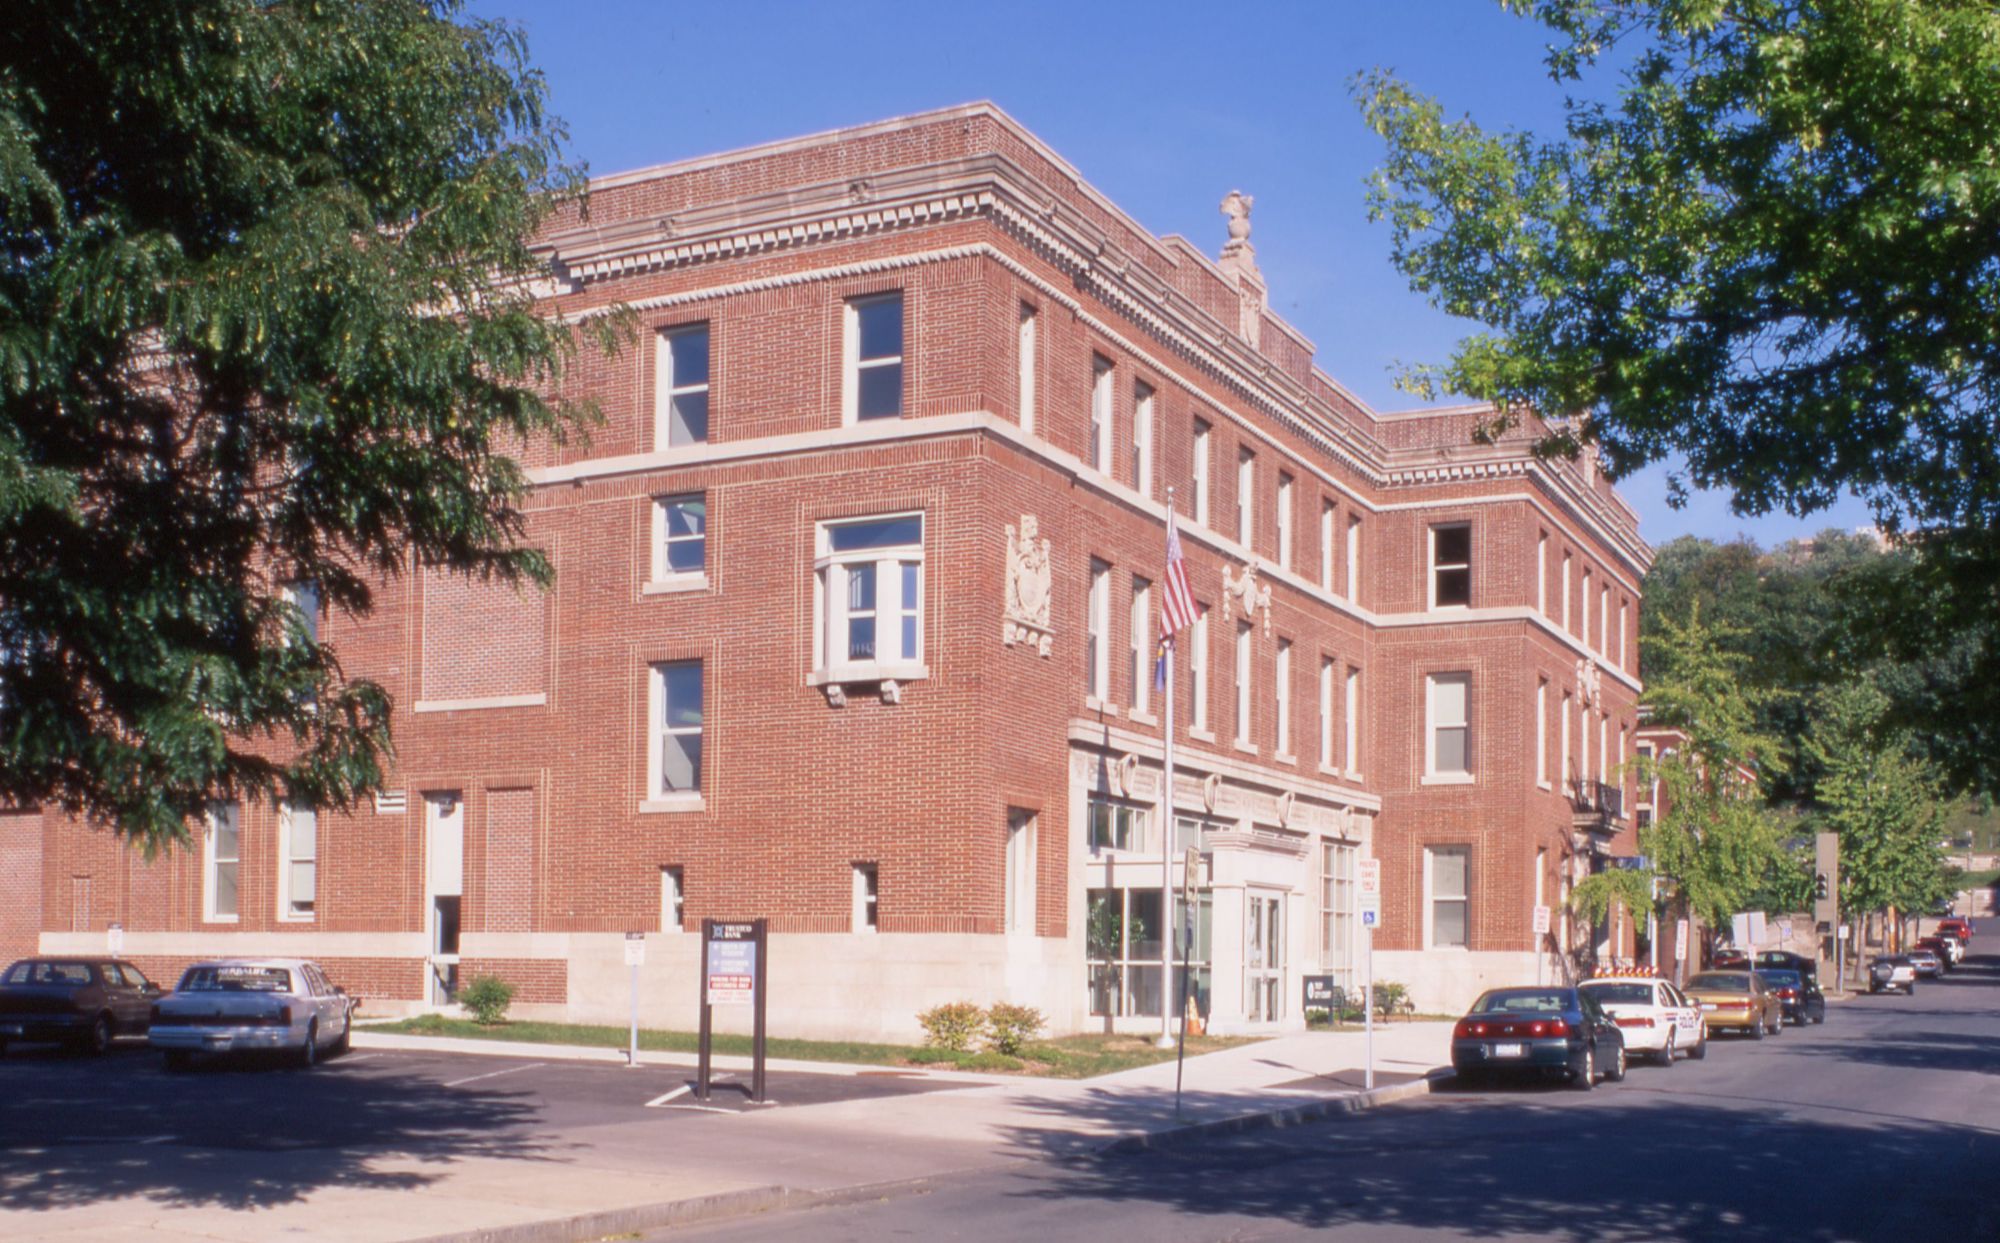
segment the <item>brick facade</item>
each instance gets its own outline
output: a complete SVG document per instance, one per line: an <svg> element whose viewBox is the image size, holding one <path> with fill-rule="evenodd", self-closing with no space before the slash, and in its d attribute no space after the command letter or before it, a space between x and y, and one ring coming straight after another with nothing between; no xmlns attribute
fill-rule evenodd
<svg viewBox="0 0 2000 1243"><path fill-rule="evenodd" d="M317 898L306 917L281 909L279 812L243 807L236 919L211 920L214 866L200 845L149 863L51 813L35 846L0 824L0 868L40 870L42 947L94 947L114 920L142 962L280 948L315 955L387 1006L438 1001L427 960L514 978L529 1011L619 1022L624 1012L623 932L651 932L642 996L648 1022L691 1024L698 921L761 915L772 919L773 1028L786 1034L909 1035L919 1008L960 997L1039 1004L1059 1031L1089 1027L1106 990L1086 933L1093 900L1133 901L1116 1008L1125 1027L1160 1023L1142 940L1157 940L1166 704L1150 686L1170 485L1196 600L1207 610L1206 697L1197 714L1191 632L1175 653L1175 810L1197 822L1210 919L1200 1010L1218 1031L1296 1025L1299 973L1354 970L1352 916L1328 932L1321 869L1370 852L1385 864L1376 974L1408 982L1427 1009L1536 970L1531 914L1607 853L1630 853L1630 824L1562 783L1560 706L1568 701L1571 775L1610 781L1636 730L1638 587L1650 558L1631 511L1589 464L1537 461L1529 428L1477 446L1475 409L1379 415L1313 367L1311 345L1269 311L1247 239L1212 260L1183 239L1151 237L1006 116L980 104L599 180L589 213L550 226L551 309L575 318L624 303L643 325L637 346L612 358L586 352L565 384L598 400L606 419L584 443L529 448L529 537L549 552L558 577L546 594L423 576L383 583L372 615L324 620L348 676L375 679L396 699L394 797L318 821ZM857 420L857 298L901 297L900 417ZM662 330L707 329L706 440L661 445ZM1469 774L1426 775L1428 687L1462 675ZM664 666L699 667L699 790L664 788L696 734L661 732ZM706 507L698 570L657 576L655 501L671 496ZM864 564L840 523L893 516L920 520L918 543ZM1469 528L1468 602L1435 602L1435 529ZM1089 844L1092 800L1139 815L1134 849ZM1104 573L1102 698L1089 681L1093 573ZM1439 908L1431 870L1466 860L1463 908ZM1235 659L1246 622L1251 711L1238 743ZM1047 618L1009 618L1018 596L1046 582ZM856 661L867 604L878 610L872 661ZM1206 517L1196 516L1197 451L1206 446ZM1544 761L1535 760L1537 686L1545 684ZM88 877L90 909L72 921L72 880ZM454 956L439 937L455 897L460 935ZM1134 643L1135 578L1153 587ZM1239 478L1249 481L1247 539L1238 539ZM1463 910L1463 946L1435 941ZM1278 738L1282 650L1288 735Z"/></svg>

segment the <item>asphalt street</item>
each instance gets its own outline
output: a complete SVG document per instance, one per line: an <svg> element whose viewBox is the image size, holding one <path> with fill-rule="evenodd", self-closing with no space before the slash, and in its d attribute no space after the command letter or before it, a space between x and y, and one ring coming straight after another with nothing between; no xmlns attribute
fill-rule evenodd
<svg viewBox="0 0 2000 1243"><path fill-rule="evenodd" d="M1586 1093L1556 1085L1469 1091L1447 1088L1421 1099L1299 1128L1252 1132L1168 1150L1064 1162L1028 1162L895 1189L872 1201L660 1233L652 1238L705 1241L810 1238L828 1243L893 1239L1074 1240L1452 1239L1507 1240L1872 1240L2000 1243L2000 953L1992 933L1948 981L1921 984L1913 996L1864 997L1832 1006L1825 1026L1789 1028L1775 1040L1717 1039L1706 1061L1633 1068L1625 1081Z"/></svg>

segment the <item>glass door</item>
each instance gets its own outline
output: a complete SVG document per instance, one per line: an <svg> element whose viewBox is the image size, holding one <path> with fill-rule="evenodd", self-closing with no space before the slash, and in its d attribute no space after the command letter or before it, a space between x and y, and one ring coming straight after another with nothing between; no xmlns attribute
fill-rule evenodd
<svg viewBox="0 0 2000 1243"><path fill-rule="evenodd" d="M1271 1022L1282 1018L1284 990L1283 894L1262 894L1252 891L1247 897L1247 925L1245 943L1245 1013L1250 1022Z"/></svg>

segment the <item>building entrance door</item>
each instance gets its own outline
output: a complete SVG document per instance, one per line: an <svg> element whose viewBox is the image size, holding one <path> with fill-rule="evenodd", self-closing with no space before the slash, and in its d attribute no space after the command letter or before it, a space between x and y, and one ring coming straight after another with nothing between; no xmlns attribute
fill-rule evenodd
<svg viewBox="0 0 2000 1243"><path fill-rule="evenodd" d="M425 794L426 858L426 930L429 941L429 1001L439 1006L451 1002L457 988L463 872L463 800L456 791Z"/></svg>
<svg viewBox="0 0 2000 1243"><path fill-rule="evenodd" d="M1261 893L1251 890L1247 898L1247 924L1245 940L1245 1013L1249 1022L1273 1022L1283 1017L1285 965L1283 893Z"/></svg>

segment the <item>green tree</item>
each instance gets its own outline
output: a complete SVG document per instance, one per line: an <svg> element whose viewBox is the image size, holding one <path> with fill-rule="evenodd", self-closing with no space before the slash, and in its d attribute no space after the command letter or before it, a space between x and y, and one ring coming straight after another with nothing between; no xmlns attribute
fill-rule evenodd
<svg viewBox="0 0 2000 1243"><path fill-rule="evenodd" d="M1818 699L1818 725L1809 745L1826 772L1819 785L1820 818L1827 829L1839 835L1841 848L1840 900L1843 913L1849 917L1895 909L1908 913L1925 911L1952 892L1939 842L1946 815L1931 768L1913 754L1905 736L1886 724L1890 702L1877 688L1863 681L1831 688Z"/></svg>
<svg viewBox="0 0 2000 1243"><path fill-rule="evenodd" d="M589 409L548 397L576 344L571 326L539 312L531 294L546 270L527 240L552 209L582 190L517 30L462 14L455 0L175 0L13 4L0 29L0 795L80 811L153 847L181 837L212 798L289 796L342 806L380 781L390 703L379 686L347 679L291 600L366 614L372 578L427 564L534 586L550 574L543 556L523 544L523 479L513 447L580 428Z"/></svg>
<svg viewBox="0 0 2000 1243"><path fill-rule="evenodd" d="M1740 513L1813 513L1849 490L1870 502L1886 527L1907 530L1915 557L1874 602L1876 642L1907 661L1962 641L1962 674L1939 685L1931 729L1963 733L2000 718L2000 133L1993 67L2000 59L2000 9L1980 0L1502 0L1552 31L1546 68L1568 96L1564 134L1491 133L1382 71L1356 79L1357 102L1388 148L1372 189L1372 211L1391 225L1397 266L1443 310L1487 325L1410 382L1494 401L1493 436L1531 409L1556 415L1542 448L1558 454L1595 441L1614 476L1656 460L1675 462L1674 483L1731 488ZM1953 748L1957 779L1994 781L1992 746Z"/></svg>

